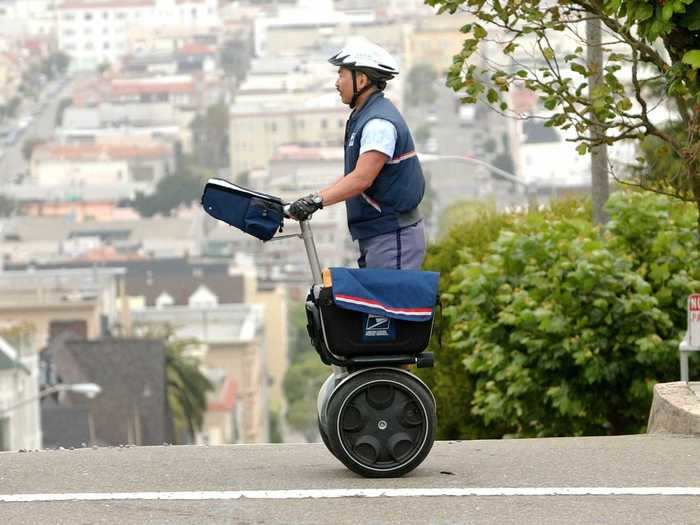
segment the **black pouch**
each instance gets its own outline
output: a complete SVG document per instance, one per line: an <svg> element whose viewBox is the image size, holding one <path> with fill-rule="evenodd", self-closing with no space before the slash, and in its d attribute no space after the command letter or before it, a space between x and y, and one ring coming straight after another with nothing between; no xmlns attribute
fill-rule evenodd
<svg viewBox="0 0 700 525"><path fill-rule="evenodd" d="M283 202L277 197L253 191L218 178L211 178L205 186L201 201L203 208L209 215L264 241L270 240L283 225Z"/></svg>
<svg viewBox="0 0 700 525"><path fill-rule="evenodd" d="M433 319L418 322L376 317L360 312L350 310L337 306L333 299L332 288L323 288L320 292L318 307L320 314L320 331L316 328L313 335L309 329L312 340L324 337L328 348L333 354L345 357L367 356L416 355L427 349L432 331ZM374 337L382 328L388 332L387 337Z"/></svg>

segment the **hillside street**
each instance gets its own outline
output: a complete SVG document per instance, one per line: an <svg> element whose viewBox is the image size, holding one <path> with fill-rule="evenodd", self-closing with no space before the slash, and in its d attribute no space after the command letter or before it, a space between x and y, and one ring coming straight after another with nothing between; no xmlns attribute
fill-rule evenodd
<svg viewBox="0 0 700 525"><path fill-rule="evenodd" d="M214 447L123 447L0 454L0 503L3 524L239 523L322 523L347 524L470 523L529 524L560 523L633 524L648 523L681 524L700 523L700 471L697 467L700 439L668 435L439 442L421 467L403 479L371 480L355 476L334 459L321 444L245 445ZM455 489L476 489L477 495L491 488L490 495L439 496ZM102 501L90 501L77 493L101 493ZM385 496L368 497L367 489L388 489ZM552 495L567 488L579 488L576 496ZM70 492L70 501L45 501ZM9 502L20 494L36 501ZM416 489L405 497L393 489ZM519 488L519 495L507 495L507 488ZM646 487L644 495L633 495L634 491ZM584 495L594 489L604 495ZM243 494L236 491L274 491ZM543 495L531 496L539 489Z"/></svg>

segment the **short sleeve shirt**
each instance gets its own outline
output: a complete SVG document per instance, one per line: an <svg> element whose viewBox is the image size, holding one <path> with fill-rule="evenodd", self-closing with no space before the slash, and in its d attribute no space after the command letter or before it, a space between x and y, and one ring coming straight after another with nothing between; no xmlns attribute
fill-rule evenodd
<svg viewBox="0 0 700 525"><path fill-rule="evenodd" d="M388 156L389 159L393 158L398 134L394 125L385 119L370 119L363 129L361 138L360 149L360 155L368 151L378 151Z"/></svg>

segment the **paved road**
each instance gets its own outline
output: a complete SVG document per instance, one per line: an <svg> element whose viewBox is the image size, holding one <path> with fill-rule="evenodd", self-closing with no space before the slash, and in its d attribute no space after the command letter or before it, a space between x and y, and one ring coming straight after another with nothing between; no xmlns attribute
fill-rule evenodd
<svg viewBox="0 0 700 525"><path fill-rule="evenodd" d="M33 502L0 503L0 516L5 524L249 524L275 523L342 524L487 524L639 524L644 523L687 524L700 523L700 496L624 495L596 496L529 495L455 496L425 495L428 488L441 495L452 489L491 489L502 494L502 488L545 489L545 494L568 487L606 487L609 492L628 493L635 487L650 487L652 495L661 492L655 487L671 487L677 493L700 493L700 439L681 436L639 436L623 437L439 442L420 468L400 480L369 480L357 477L333 459L322 445L265 445L214 447L167 447L111 448L0 454L0 501L19 494L110 493L113 500L93 501ZM413 489L423 495L401 496L392 491L378 497L361 497L365 489ZM160 492L159 497L188 497L194 500L149 500L144 492ZM244 497L234 491L276 491L251 493ZM340 491L329 497L331 488Z"/></svg>
<svg viewBox="0 0 700 525"><path fill-rule="evenodd" d="M47 103L45 107L32 121L13 145L9 146L3 146L5 152L0 162L0 183L5 184L12 181L18 173L28 172L28 164L23 157L22 152L22 146L26 140L31 138L52 139L55 126L55 114L61 99L69 95L71 83L67 82L60 90L59 92L47 99ZM26 105L34 104L27 101Z"/></svg>

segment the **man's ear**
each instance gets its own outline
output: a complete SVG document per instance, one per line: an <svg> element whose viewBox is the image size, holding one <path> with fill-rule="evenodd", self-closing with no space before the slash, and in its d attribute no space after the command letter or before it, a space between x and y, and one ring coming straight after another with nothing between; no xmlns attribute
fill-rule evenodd
<svg viewBox="0 0 700 525"><path fill-rule="evenodd" d="M364 88L368 83L369 85L370 81L368 77L365 73L361 71L357 71L356 73L357 79L358 90Z"/></svg>

